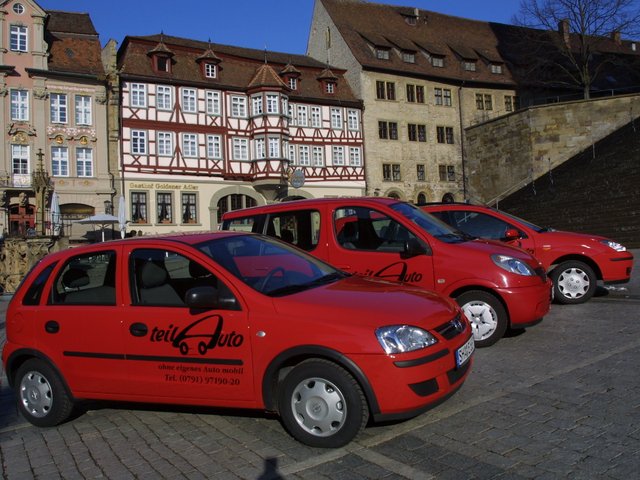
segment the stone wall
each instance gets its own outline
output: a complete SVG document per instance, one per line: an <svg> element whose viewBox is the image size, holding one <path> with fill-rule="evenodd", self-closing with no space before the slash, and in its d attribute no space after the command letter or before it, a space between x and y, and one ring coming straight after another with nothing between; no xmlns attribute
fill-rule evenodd
<svg viewBox="0 0 640 480"><path fill-rule="evenodd" d="M469 195L472 200L484 203L492 203L497 198L504 198L532 181L546 174L572 157L584 151L596 142L640 116L640 95L624 96L562 103L530 108L465 129L465 168Z"/></svg>

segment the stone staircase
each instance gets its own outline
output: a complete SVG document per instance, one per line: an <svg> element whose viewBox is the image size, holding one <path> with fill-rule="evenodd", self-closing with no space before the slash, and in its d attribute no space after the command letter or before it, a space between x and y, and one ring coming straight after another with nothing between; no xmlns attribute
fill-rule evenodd
<svg viewBox="0 0 640 480"><path fill-rule="evenodd" d="M541 226L549 226L558 229L597 234L613 239L630 248L640 248L640 120L635 120L604 138L589 148L499 202L498 208L528 220Z"/></svg>

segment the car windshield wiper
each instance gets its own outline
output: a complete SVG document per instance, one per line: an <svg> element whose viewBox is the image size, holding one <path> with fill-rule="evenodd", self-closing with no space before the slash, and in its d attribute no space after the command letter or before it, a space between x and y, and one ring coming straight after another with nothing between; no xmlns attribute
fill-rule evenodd
<svg viewBox="0 0 640 480"><path fill-rule="evenodd" d="M327 274L312 281L300 284L294 284L281 287L265 293L270 296L281 296L295 293L331 283L350 275L340 272L333 272L335 273Z"/></svg>

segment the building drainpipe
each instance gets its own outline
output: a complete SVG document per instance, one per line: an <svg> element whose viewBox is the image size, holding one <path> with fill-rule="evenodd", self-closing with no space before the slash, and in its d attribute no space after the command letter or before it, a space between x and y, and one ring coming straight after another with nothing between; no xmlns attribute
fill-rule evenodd
<svg viewBox="0 0 640 480"><path fill-rule="evenodd" d="M458 89L459 118L460 134L460 147L461 155L462 173L463 193L464 201L467 202L467 189L466 166L465 158L464 141L463 119L462 98L462 89L465 83L464 79Z"/></svg>

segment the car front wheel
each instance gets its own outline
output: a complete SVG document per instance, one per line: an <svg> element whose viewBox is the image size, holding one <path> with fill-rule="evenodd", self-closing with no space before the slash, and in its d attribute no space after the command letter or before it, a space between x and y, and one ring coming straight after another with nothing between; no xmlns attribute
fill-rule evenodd
<svg viewBox="0 0 640 480"><path fill-rule="evenodd" d="M560 264L551 272L550 276L553 282L554 294L554 300L561 304L577 304L586 302L594 295L597 285L597 279L593 269L583 262L577 261L568 261Z"/></svg>
<svg viewBox="0 0 640 480"><path fill-rule="evenodd" d="M508 324L507 312L501 302L493 295L487 292L479 291L469 291L460 295L455 299L471 324L475 345L478 347L485 347L490 346L497 342L504 334L507 328Z"/></svg>
<svg viewBox="0 0 640 480"><path fill-rule="evenodd" d="M18 370L16 376L17 398L18 408L22 415L32 424L41 427L50 427L55 426L67 420L73 409L73 403L60 377L50 365L39 359L32 359L25 362Z"/></svg>
<svg viewBox="0 0 640 480"><path fill-rule="evenodd" d="M293 368L285 377L278 393L278 408L283 423L288 432L299 441L313 447L335 448L343 446L350 442L366 425L369 415L367 403L361 388L357 382L346 370L331 362L319 359L305 361Z"/></svg>

